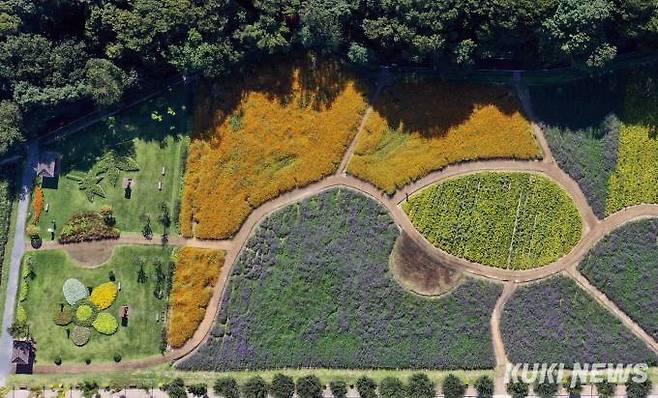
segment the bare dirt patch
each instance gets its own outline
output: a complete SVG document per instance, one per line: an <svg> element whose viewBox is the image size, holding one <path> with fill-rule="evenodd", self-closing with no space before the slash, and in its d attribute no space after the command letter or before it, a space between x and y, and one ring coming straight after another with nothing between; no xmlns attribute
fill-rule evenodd
<svg viewBox="0 0 658 398"><path fill-rule="evenodd" d="M67 251L69 255L79 263L82 267L94 268L103 264L111 258L113 249L117 243L113 241L99 241L95 242L87 242L63 245L61 248Z"/></svg>
<svg viewBox="0 0 658 398"><path fill-rule="evenodd" d="M405 288L415 293L425 296L437 296L445 293L451 290L460 283L463 277L463 273L454 269L447 267L431 257L420 247L403 231L396 241L390 257L390 269L400 284Z"/></svg>

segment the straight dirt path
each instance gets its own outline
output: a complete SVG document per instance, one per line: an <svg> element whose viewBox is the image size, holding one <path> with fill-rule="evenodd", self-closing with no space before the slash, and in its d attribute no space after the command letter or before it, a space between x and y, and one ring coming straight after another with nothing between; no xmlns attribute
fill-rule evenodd
<svg viewBox="0 0 658 398"><path fill-rule="evenodd" d="M21 262L24 252L25 229L30 201L30 194L35 176L39 150L38 145L34 140L26 145L27 158L20 183L19 198L16 220L14 231L14 243L12 247L9 270L2 270L9 273L8 281L6 287L6 295L3 318L2 329L0 333L0 386L4 384L12 369L11 361L12 343L12 338L8 331L8 327L13 323L16 303Z"/></svg>
<svg viewBox="0 0 658 398"><path fill-rule="evenodd" d="M635 322L627 315L612 301L603 293L590 283L588 279L578 271L575 265L566 269L566 274L576 281L579 286L595 299L604 307L614 315L630 330L648 346L654 353L658 354L658 343Z"/></svg>

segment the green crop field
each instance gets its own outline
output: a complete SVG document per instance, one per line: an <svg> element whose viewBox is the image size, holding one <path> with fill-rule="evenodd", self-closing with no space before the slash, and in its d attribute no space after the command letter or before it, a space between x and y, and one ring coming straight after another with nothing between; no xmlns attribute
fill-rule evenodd
<svg viewBox="0 0 658 398"><path fill-rule="evenodd" d="M582 235L582 222L576 206L564 190L547 178L540 175L528 173L511 173L483 172L453 179L429 187L412 196L408 202L403 203L403 207L414 225L430 242L449 253L483 264L498 267L516 269L527 269L551 263L570 251Z"/></svg>

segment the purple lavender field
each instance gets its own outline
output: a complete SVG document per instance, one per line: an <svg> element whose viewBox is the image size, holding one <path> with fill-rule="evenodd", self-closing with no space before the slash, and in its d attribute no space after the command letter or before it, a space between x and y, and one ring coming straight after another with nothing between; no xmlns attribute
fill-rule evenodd
<svg viewBox="0 0 658 398"><path fill-rule="evenodd" d="M604 238L591 250L581 263L579 268L589 281L604 293L656 340L658 340L658 220L644 220L625 225Z"/></svg>
<svg viewBox="0 0 658 398"><path fill-rule="evenodd" d="M250 238L237 263L211 337L196 353L184 360L179 367L188 370L214 370L295 367L366 368L429 368L452 369L492 368L494 364L489 318L503 287L497 284L469 279L448 295L438 299L425 299L405 291L392 277L388 269L389 255L399 231L384 208L371 199L347 189L335 189L283 209L267 218Z"/></svg>
<svg viewBox="0 0 658 398"><path fill-rule="evenodd" d="M584 291L571 279L560 275L547 280L522 287L517 290L505 306L501 326L501 330L509 359L516 363L564 363L571 366L574 362L587 363L609 362L618 363L655 363L657 357L616 318Z"/></svg>

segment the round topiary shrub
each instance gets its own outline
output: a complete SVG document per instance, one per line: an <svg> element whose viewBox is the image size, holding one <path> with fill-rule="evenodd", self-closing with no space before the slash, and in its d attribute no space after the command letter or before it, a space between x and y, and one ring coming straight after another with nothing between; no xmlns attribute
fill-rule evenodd
<svg viewBox="0 0 658 398"><path fill-rule="evenodd" d="M62 360L61 356L56 356L54 359L54 364L58 366L62 364Z"/></svg>
<svg viewBox="0 0 658 398"><path fill-rule="evenodd" d="M73 321L74 315L73 308L69 306L65 306L62 310L62 311L57 312L54 317L54 323L59 326L65 326L69 324Z"/></svg>
<svg viewBox="0 0 658 398"><path fill-rule="evenodd" d="M268 386L264 379L259 376L255 376L250 378L242 385L241 390L241 394L242 398L266 398L269 390Z"/></svg>
<svg viewBox="0 0 658 398"><path fill-rule="evenodd" d="M63 286L63 290L64 296L67 302L71 305L75 304L81 300L88 297L88 291L84 284L78 280L73 278L69 278L71 279L66 280Z"/></svg>
<svg viewBox="0 0 658 398"><path fill-rule="evenodd" d="M357 380L356 387L357 385L357 390L361 398L377 398L376 390L377 386L376 382L369 377L363 376Z"/></svg>
<svg viewBox="0 0 658 398"><path fill-rule="evenodd" d="M270 388L270 392L273 398L292 398L295 391L295 384L292 378L288 376L281 374L276 374L273 378Z"/></svg>
<svg viewBox="0 0 658 398"><path fill-rule="evenodd" d="M297 380L297 393L300 398L322 398L322 391L323 387L320 380L316 375L312 375L302 377Z"/></svg>
<svg viewBox="0 0 658 398"><path fill-rule="evenodd" d="M451 374L449 374L444 381L442 388L445 398L459 398L463 397L466 391L466 385L463 384L459 378Z"/></svg>
<svg viewBox="0 0 658 398"><path fill-rule="evenodd" d="M107 309L112 305L116 298L118 293L118 288L116 284L112 282L106 282L95 287L92 292L90 296L90 301L95 305L101 310Z"/></svg>
<svg viewBox="0 0 658 398"><path fill-rule="evenodd" d="M91 336L92 331L90 328L81 326L75 326L71 334L71 339L73 343L77 346L83 346L88 343Z"/></svg>
<svg viewBox="0 0 658 398"><path fill-rule="evenodd" d="M118 322L116 318L112 315L108 313L100 313L92 323L93 328L101 334L110 335L114 334L118 328Z"/></svg>
<svg viewBox="0 0 658 398"><path fill-rule="evenodd" d="M93 322L94 310L90 305L86 304L81 304L76 308L75 317L76 322L82 324L89 323Z"/></svg>
<svg viewBox="0 0 658 398"><path fill-rule="evenodd" d="M348 392L347 388L347 384L343 381L331 381L330 384L330 388L331 392L334 397L335 398L346 398L347 392Z"/></svg>
<svg viewBox="0 0 658 398"><path fill-rule="evenodd" d="M485 375L477 379L475 383L475 387L479 398L489 398L493 397L494 391L494 385L493 381L490 377Z"/></svg>
<svg viewBox="0 0 658 398"><path fill-rule="evenodd" d="M381 398L396 398L405 397L406 393L405 388L401 380L395 377L385 377L380 383L379 390L379 394Z"/></svg>
<svg viewBox="0 0 658 398"><path fill-rule="evenodd" d="M122 358L121 354L117 353L115 353L113 357L114 361L117 363L121 362Z"/></svg>

